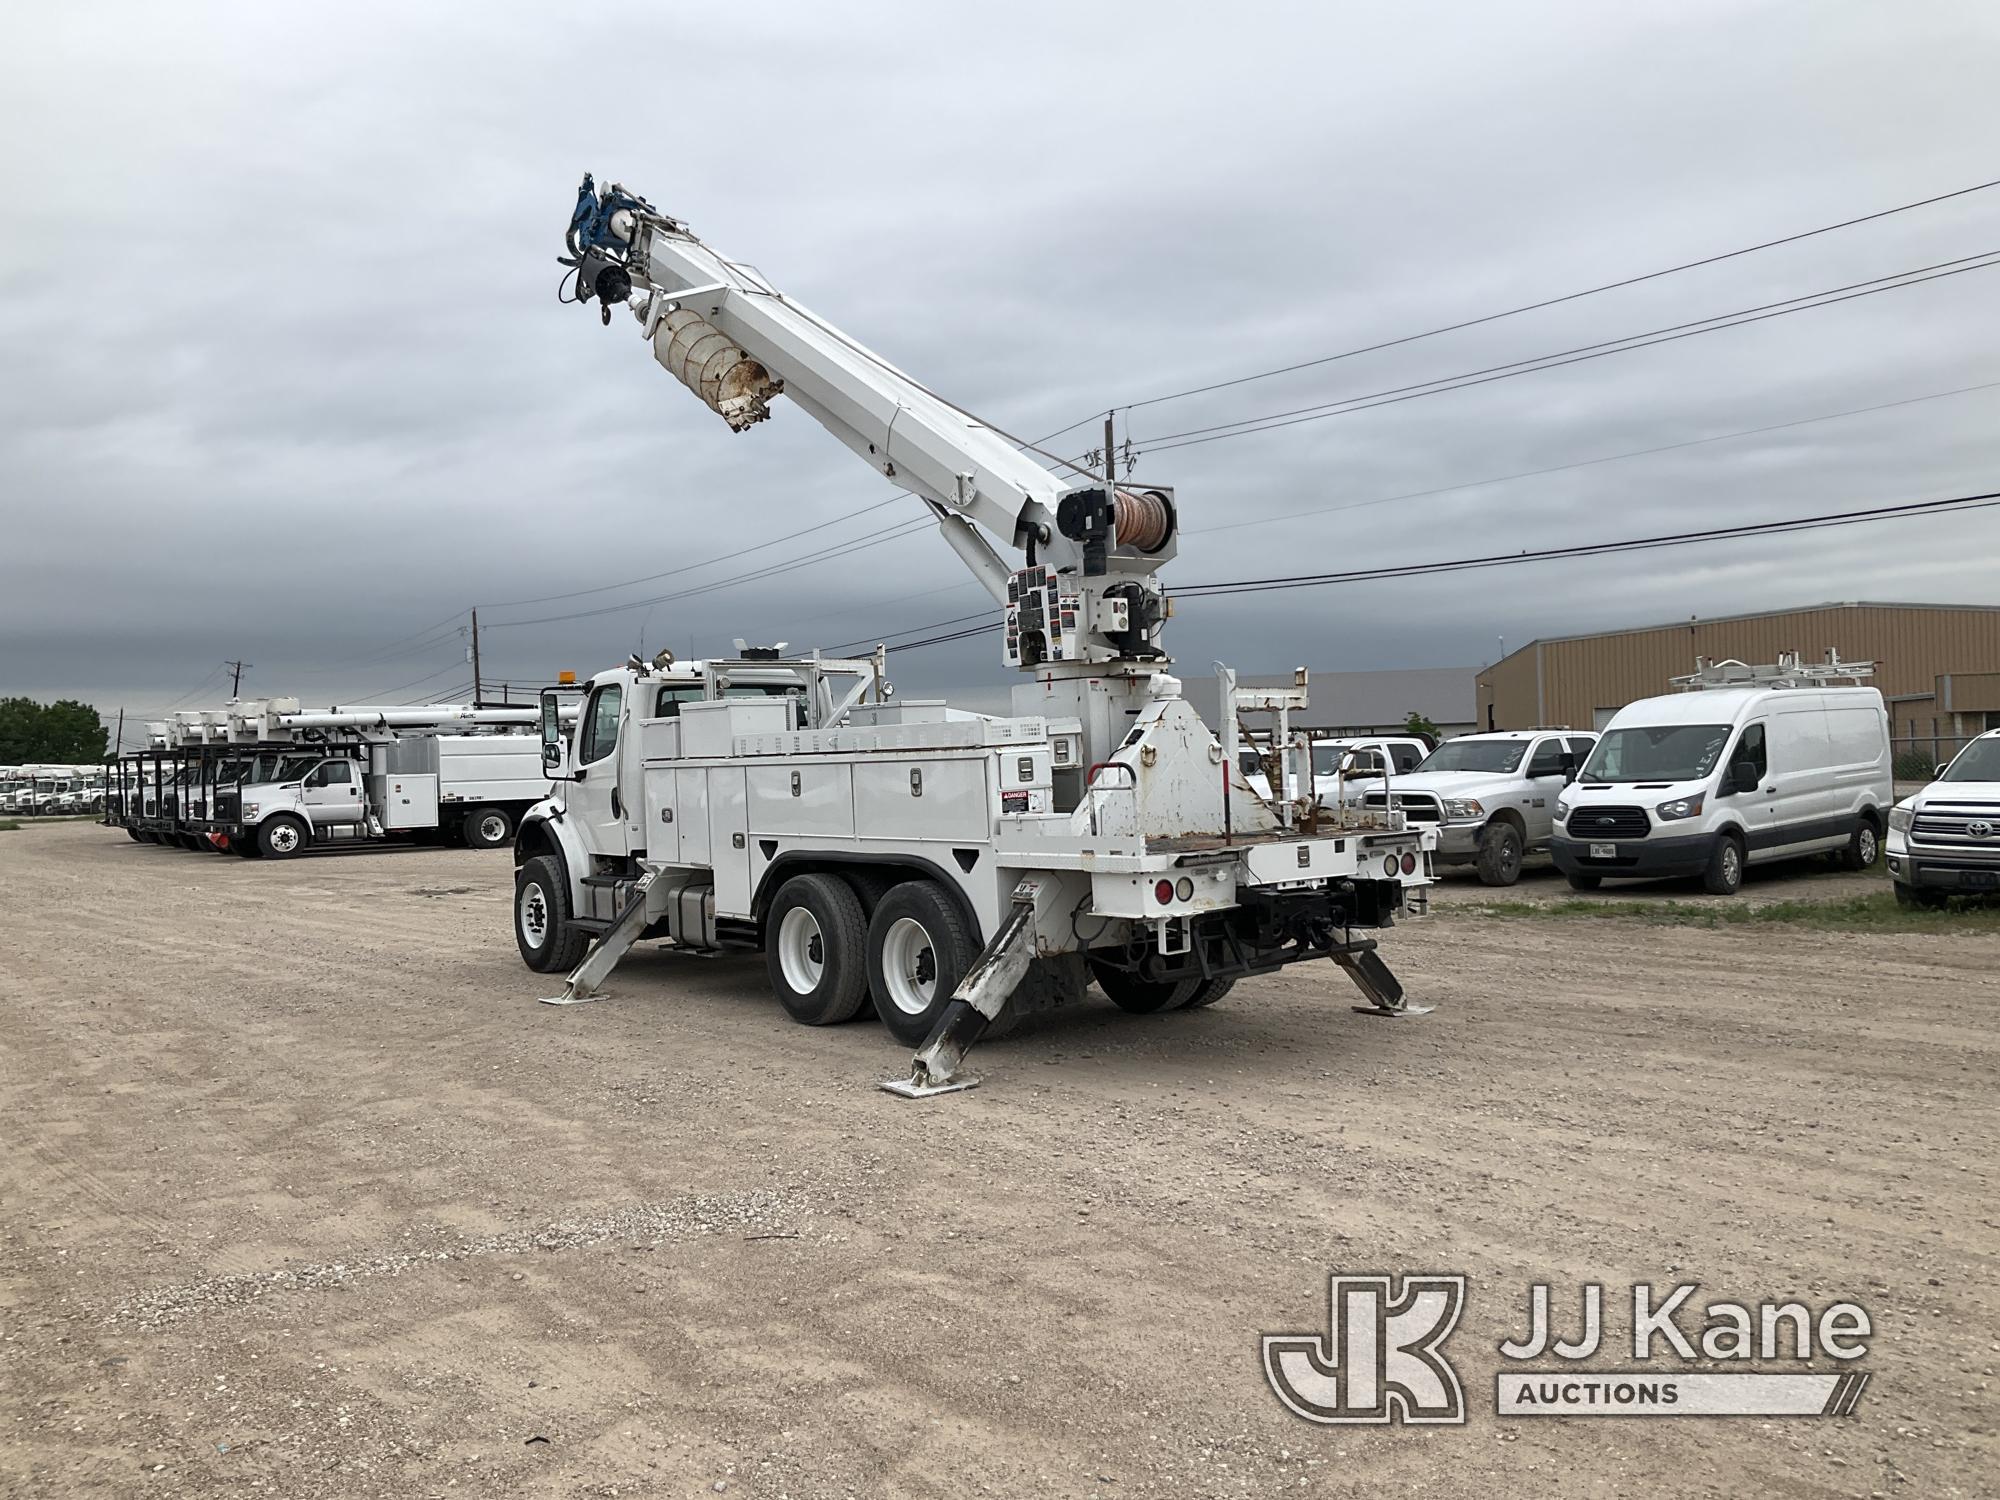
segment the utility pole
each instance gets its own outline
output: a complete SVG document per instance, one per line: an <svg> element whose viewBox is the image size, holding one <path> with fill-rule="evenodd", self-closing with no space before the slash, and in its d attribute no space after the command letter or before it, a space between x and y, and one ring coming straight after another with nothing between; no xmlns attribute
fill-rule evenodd
<svg viewBox="0 0 2000 1500"><path fill-rule="evenodd" d="M226 661L223 665L232 670L232 698L237 697L240 687L240 678L245 669L255 665L239 661Z"/></svg>
<svg viewBox="0 0 2000 1500"><path fill-rule="evenodd" d="M114 754L122 754L123 727L124 710L122 705L118 712L116 740Z"/></svg>
<svg viewBox="0 0 2000 1500"><path fill-rule="evenodd" d="M471 612L471 656L473 671L473 706L476 710L481 705L482 691L478 626L476 607Z"/></svg>

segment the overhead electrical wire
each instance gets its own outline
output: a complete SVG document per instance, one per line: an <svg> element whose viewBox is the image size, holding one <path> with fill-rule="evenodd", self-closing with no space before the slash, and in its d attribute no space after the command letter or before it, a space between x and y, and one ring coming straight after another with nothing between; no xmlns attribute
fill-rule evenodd
<svg viewBox="0 0 2000 1500"><path fill-rule="evenodd" d="M1721 540L1736 540L1902 519L1971 512L2000 505L2000 491L1758 522L1603 542L1325 573L1259 578L1185 585L1174 591L1177 597L1218 597L1441 574L1690 545ZM889 648L893 651L913 651L998 630L1003 622L996 620Z"/></svg>
<svg viewBox="0 0 2000 1500"><path fill-rule="evenodd" d="M1284 375L1482 325L1775 248L1999 187L2000 179L1995 179L1723 252L1457 322L1291 364L1121 404L1119 410L1129 411ZM1071 429L1065 428L1049 436L1054 437Z"/></svg>
<svg viewBox="0 0 2000 1500"><path fill-rule="evenodd" d="M1834 305L2000 265L2000 249L1702 319L1416 383L1373 391L1298 408L1261 414L1233 422L1163 434L1143 441L1146 453L1151 454L1287 427L1531 374Z"/></svg>

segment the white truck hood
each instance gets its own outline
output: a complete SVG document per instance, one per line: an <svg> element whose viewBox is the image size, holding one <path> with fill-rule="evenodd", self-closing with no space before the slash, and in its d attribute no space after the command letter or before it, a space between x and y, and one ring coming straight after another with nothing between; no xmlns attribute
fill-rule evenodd
<svg viewBox="0 0 2000 1500"><path fill-rule="evenodd" d="M1918 792L1903 800L1899 805L1915 809L1928 802L1938 801L2000 804L2000 782L1988 781L1940 781L1931 783Z"/></svg>
<svg viewBox="0 0 2000 1500"><path fill-rule="evenodd" d="M1443 798L1463 799L1497 794L1519 778L1509 773L1455 772L1420 772L1386 778L1392 794L1415 792ZM1384 778L1373 778L1360 787L1363 795L1383 790Z"/></svg>

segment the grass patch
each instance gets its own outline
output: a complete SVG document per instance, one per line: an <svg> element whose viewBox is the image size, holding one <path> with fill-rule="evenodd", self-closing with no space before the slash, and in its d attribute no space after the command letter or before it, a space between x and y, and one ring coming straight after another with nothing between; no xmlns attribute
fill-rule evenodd
<svg viewBox="0 0 2000 1500"><path fill-rule="evenodd" d="M13 820L0 820L0 832L7 832L16 831L22 826L20 822Z"/></svg>
<svg viewBox="0 0 2000 1500"><path fill-rule="evenodd" d="M1739 899L1714 901L1565 899L1547 903L1508 901L1466 903L1451 909L1474 914L1506 918L1593 919L1707 928L1785 926L1844 931L2000 933L2000 907L1974 898L1953 898L1944 909L1912 910L1899 906L1890 890L1824 900L1797 899L1759 903Z"/></svg>

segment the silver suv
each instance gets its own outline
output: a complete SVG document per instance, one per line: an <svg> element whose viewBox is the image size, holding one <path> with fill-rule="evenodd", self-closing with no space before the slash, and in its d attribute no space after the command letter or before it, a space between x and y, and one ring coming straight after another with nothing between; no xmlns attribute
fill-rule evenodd
<svg viewBox="0 0 2000 1500"><path fill-rule="evenodd" d="M1388 787L1372 789L1354 799L1367 808L1399 807L1411 823L1439 826L1438 862L1473 863L1483 884L1506 887L1517 882L1525 855L1546 849L1552 836L1555 801L1594 747L1597 735L1560 729L1478 733L1445 741L1408 775L1391 777Z"/></svg>

